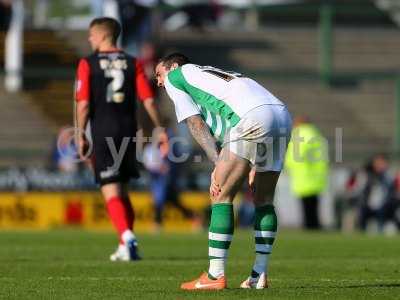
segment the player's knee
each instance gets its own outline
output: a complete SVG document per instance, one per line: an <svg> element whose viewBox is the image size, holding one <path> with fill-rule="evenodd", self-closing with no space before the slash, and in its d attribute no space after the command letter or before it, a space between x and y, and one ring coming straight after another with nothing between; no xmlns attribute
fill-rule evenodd
<svg viewBox="0 0 400 300"><path fill-rule="evenodd" d="M218 203L220 202L220 198L218 194L214 193L210 193L210 199L212 203L213 204Z"/></svg>
<svg viewBox="0 0 400 300"><path fill-rule="evenodd" d="M223 203L228 203L232 202L234 197L233 197L230 195L221 191L220 193L212 195L211 193L210 196L210 197L212 204Z"/></svg>

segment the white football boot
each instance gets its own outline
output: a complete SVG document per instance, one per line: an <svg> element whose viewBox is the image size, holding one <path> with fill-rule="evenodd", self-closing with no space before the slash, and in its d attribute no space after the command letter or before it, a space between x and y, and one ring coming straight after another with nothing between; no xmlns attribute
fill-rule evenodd
<svg viewBox="0 0 400 300"><path fill-rule="evenodd" d="M124 261L122 262L141 260L141 258L138 253L136 240L129 240L125 245L121 244L120 243L118 247L114 253L110 255L110 260L114 262L117 261Z"/></svg>
<svg viewBox="0 0 400 300"><path fill-rule="evenodd" d="M240 288L249 289L253 288L257 289L261 289L268 288L268 284L266 275L265 273L261 273L259 277L257 278L248 277L246 280L241 283Z"/></svg>
<svg viewBox="0 0 400 300"><path fill-rule="evenodd" d="M118 248L116 250L113 254L110 255L110 260L114 262L117 261L130 261L130 256L128 248L128 247L125 246L127 245L119 244Z"/></svg>

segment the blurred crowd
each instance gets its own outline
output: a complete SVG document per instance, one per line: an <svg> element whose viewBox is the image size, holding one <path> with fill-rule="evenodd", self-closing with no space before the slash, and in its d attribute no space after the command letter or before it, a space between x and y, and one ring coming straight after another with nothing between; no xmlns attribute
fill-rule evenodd
<svg viewBox="0 0 400 300"><path fill-rule="evenodd" d="M331 194L333 198L335 229L348 232L356 230L364 232L392 233L400 231L400 171L393 172L387 156L383 154L377 154L366 161L362 167L349 170L342 181L336 178L336 186L331 188ZM295 118L292 134L292 140L289 145L285 165L285 169L290 177L292 192L301 202L304 229L314 230L323 228L320 221L320 202L329 185L330 170L329 165L328 143L319 130L307 117L299 116ZM296 139L301 138L302 142L296 144ZM343 183L338 185L338 181Z"/></svg>
<svg viewBox="0 0 400 300"><path fill-rule="evenodd" d="M346 181L343 187L337 194L335 200L335 205L336 227L344 231L350 231L357 229L364 231L393 232L400 230L400 171L393 174L389 168L390 164L388 158L383 154L377 154L365 163L365 165L358 169L350 170Z"/></svg>
<svg viewBox="0 0 400 300"><path fill-rule="evenodd" d="M67 28L71 26L75 29L84 29L89 18L98 17L103 15L117 18L121 22L123 29L122 43L127 50L137 54L140 44L148 38L157 27L162 26L164 30L171 31L188 27L202 31L211 27L230 28L245 24L246 20L245 15L255 5L262 5L287 3L293 0L275 0L271 3L263 1L247 0L236 1L218 0L189 0L185 1L175 0L87 0L83 1L39 0L24 0L25 12L25 25L40 28L50 27L58 29ZM13 0L0 0L0 28L6 28L10 22Z"/></svg>

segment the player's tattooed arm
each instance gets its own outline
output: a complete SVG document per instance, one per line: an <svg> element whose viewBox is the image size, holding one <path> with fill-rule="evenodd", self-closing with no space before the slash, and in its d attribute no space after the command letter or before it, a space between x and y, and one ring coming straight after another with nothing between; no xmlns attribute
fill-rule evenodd
<svg viewBox="0 0 400 300"><path fill-rule="evenodd" d="M206 153L209 158L212 162L216 163L218 156L218 151L215 139L213 137L210 133L209 128L207 125L199 115L195 115L186 119L186 122L191 133L194 138L199 144Z"/></svg>

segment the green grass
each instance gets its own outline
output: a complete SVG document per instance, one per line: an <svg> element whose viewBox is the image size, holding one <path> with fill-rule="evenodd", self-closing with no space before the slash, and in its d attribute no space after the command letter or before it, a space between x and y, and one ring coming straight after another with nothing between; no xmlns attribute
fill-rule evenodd
<svg viewBox="0 0 400 300"><path fill-rule="evenodd" d="M217 299L364 299L368 298L383 299L400 299L400 237L387 238L379 236L343 235L328 233L280 232L277 239L270 266L270 289L262 291L237 289L239 284L249 273L253 258L253 244L250 232L237 232L233 240L227 272L229 289L221 292L208 292L186 293L179 290L179 284L200 274L207 267L207 234L186 235L182 234L139 235L142 253L145 259L137 263L110 263L107 258L114 248L116 242L112 233L97 233L74 230L57 230L43 233L23 232L0 232L0 299L7 299Z"/></svg>

